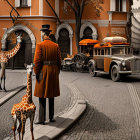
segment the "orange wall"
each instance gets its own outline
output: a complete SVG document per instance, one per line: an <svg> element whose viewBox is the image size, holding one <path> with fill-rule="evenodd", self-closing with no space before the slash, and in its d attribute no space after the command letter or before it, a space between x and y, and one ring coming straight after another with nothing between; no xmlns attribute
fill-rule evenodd
<svg viewBox="0 0 140 140"><path fill-rule="evenodd" d="M31 15L39 15L39 0L36 0L32 1L31 11Z"/></svg>
<svg viewBox="0 0 140 140"><path fill-rule="evenodd" d="M11 7L8 5L6 1L2 0L0 2L0 16L9 16L9 12L11 11ZM11 3L13 5L15 5L14 0L12 0Z"/></svg>
<svg viewBox="0 0 140 140"><path fill-rule="evenodd" d="M1 40L3 36L4 32L3 28L8 28L12 26L12 22L10 22L6 20L7 21L0 21L0 50L1 48L1 44L2 46L1 41Z"/></svg>
<svg viewBox="0 0 140 140"><path fill-rule="evenodd" d="M104 0L104 4L101 4L102 8L104 9L101 13L100 17L97 17L95 11L94 4L91 2L88 3L85 7L83 14L82 19L100 19L100 18L104 20L104 19L108 19L108 16L107 11L111 10L110 9L110 5L108 1L109 0ZM68 7L68 12L66 13L63 12L64 3L62 0L59 7L60 9L60 18L63 19L75 19L75 15L73 11L71 10L69 6Z"/></svg>
<svg viewBox="0 0 140 140"><path fill-rule="evenodd" d="M127 13L122 13L114 12L112 15L112 20L127 20Z"/></svg>
<svg viewBox="0 0 140 140"><path fill-rule="evenodd" d="M108 19L108 15L107 11L111 10L110 9L110 5L108 1L109 0L104 0L104 4L101 4L101 5L104 10L103 11L102 10L99 18L96 14L95 8L93 3L91 2L85 6L85 8L83 14L83 19L98 19L96 20L101 19L103 20Z"/></svg>
<svg viewBox="0 0 140 140"><path fill-rule="evenodd" d="M40 20L24 20L24 21L22 20L17 23L20 24L27 26L33 33L36 39L36 43L39 43L41 40L41 34L40 29L42 28L42 24L49 24L51 25L50 29L53 31L51 33L55 34L56 30L56 23L55 21L51 21L43 20L40 18ZM4 35L4 31L3 28L9 28L13 26L12 22L10 21L12 20L2 20L4 21L0 21L1 25L0 23L0 39L2 39L3 35ZM0 49L1 47L1 41L0 42Z"/></svg>
<svg viewBox="0 0 140 140"><path fill-rule="evenodd" d="M47 17L48 18L42 17L33 17L29 18L23 18L25 19L29 19L24 21L19 21L19 23L24 25L31 29L31 30L35 36L36 40L36 44L37 43L41 41L41 34L40 30L42 26L42 24L50 24L51 26L52 33L55 34L56 30L56 22L54 19ZM95 13L95 9L92 2L91 2L85 6L84 12L82 18L82 19L97 20L108 20L109 18L107 11L110 11L110 5L109 0L104 0L104 4L100 5L103 7L104 10L101 13L100 17L97 17ZM30 11L31 13L31 15L39 15L39 0L35 0L33 3L32 1L31 12L29 7L27 8L17 8L17 9L21 16L25 16L30 15ZM68 8L68 13L64 13L63 9L64 5L64 1L58 0L60 1L59 8L60 12L59 10L60 19L71 20L75 20L75 16L73 11ZM10 18L5 18L5 20L0 20L0 40L2 39L4 32L3 28L9 28L13 26L12 22ZM104 27L100 26L97 25L99 24L93 24L96 29L97 29L98 35L98 40L102 41L101 40L106 36L109 29L105 25ZM11 10L10 6L4 1L0 1L0 16L9 16L9 13ZM54 16L54 14L51 9L48 5L45 0L43 0L43 16ZM127 14L125 13L118 13L114 12L112 18L114 20L121 20L126 21L127 19ZM73 54L76 54L77 52L76 42L75 37L75 24L69 23L72 28L74 32L73 39ZM110 30L112 36L113 34L112 32L118 28L119 28L119 31L122 27L123 31L125 27L117 26L118 27L112 26ZM55 5L55 0L49 0L54 9ZM11 4L14 5L14 0L10 0L12 1ZM130 0L127 0L127 4L129 1ZM127 9L128 11L128 7L127 5ZM0 41L0 45L1 47L1 43ZM124 36L126 35L121 35Z"/></svg>
<svg viewBox="0 0 140 140"><path fill-rule="evenodd" d="M52 16L54 16L54 14L50 7L48 5L46 1L47 0L43 0L43 15ZM49 0L50 3L55 10L55 0L51 1L53 0Z"/></svg>

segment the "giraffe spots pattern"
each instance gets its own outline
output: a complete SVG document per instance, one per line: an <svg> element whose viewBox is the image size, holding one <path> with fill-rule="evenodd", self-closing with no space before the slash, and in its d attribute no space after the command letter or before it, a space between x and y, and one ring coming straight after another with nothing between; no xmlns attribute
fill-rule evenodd
<svg viewBox="0 0 140 140"><path fill-rule="evenodd" d="M32 101L32 85L31 85L32 83L31 76L27 74L27 86L26 93L22 98L21 102L17 104L14 105L11 111L11 114L13 117L16 113L16 117L17 115L19 119L22 112L22 114L23 114L28 118L31 113L31 112L35 112L36 108L36 107Z"/></svg>

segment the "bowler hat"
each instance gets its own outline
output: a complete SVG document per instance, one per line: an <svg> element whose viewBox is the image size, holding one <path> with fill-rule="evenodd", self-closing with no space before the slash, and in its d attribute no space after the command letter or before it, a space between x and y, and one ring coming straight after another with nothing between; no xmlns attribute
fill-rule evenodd
<svg viewBox="0 0 140 140"><path fill-rule="evenodd" d="M51 32L53 30L49 30L50 26L49 24L44 24L46 25L42 25L42 29L39 30L46 32L44 31L50 31Z"/></svg>

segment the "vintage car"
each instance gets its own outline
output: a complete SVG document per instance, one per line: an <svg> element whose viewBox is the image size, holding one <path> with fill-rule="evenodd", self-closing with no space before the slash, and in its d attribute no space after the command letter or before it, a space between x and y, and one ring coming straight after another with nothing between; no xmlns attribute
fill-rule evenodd
<svg viewBox="0 0 140 140"><path fill-rule="evenodd" d="M64 60L62 60L62 69L72 70L75 71L79 71L84 72L82 71L88 70L88 63L91 58L93 58L93 49L95 44L99 43L99 41L98 40L88 39L84 39L80 41L79 44L80 49L80 53L77 54L73 56L74 55L71 55L67 54L67 58L64 58Z"/></svg>
<svg viewBox="0 0 140 140"><path fill-rule="evenodd" d="M67 57L63 59L65 60L62 60L61 64L62 68L62 70L66 69L64 70L70 70L75 71L75 64L73 60L73 57L75 56L67 54Z"/></svg>
<svg viewBox="0 0 140 140"><path fill-rule="evenodd" d="M97 44L94 46L93 55L93 59L90 60L88 65L89 67L89 72L92 76L96 76L97 73L103 73L110 74L112 80L115 81L115 82L120 80L121 76L124 76L134 74L140 74L140 56L134 56L133 54L133 50L129 43L126 42L126 39L125 39L121 37L115 37L111 38L111 37L107 39L105 37L104 42L104 43Z"/></svg>
<svg viewBox="0 0 140 140"><path fill-rule="evenodd" d="M80 49L80 53L79 53L75 55L73 60L75 63L76 68L75 69L76 71L80 71L82 72L86 70L88 70L88 64L89 60L93 58L93 49L95 44L99 43L99 42L98 40L88 39L84 39L80 41L79 44Z"/></svg>

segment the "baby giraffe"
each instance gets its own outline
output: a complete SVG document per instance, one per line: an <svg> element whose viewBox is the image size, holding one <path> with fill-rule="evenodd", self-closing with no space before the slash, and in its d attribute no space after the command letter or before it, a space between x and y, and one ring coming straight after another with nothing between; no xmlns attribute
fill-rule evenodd
<svg viewBox="0 0 140 140"><path fill-rule="evenodd" d="M30 127L32 138L32 140L34 140L33 129L33 124L35 113L36 107L33 102L32 99L32 78L33 64L29 65L25 64L25 66L27 70L27 86L26 93L22 98L21 102L17 104L14 105L11 111L11 113L13 120L14 124L12 128L14 135L14 139L16 140L15 131L16 131L17 123L17 118L19 122L19 126L17 130L19 134L19 139L22 139L23 140L23 138L25 131L25 126L26 120L29 116L30 120ZM22 133L22 137L20 137L20 132Z"/></svg>

